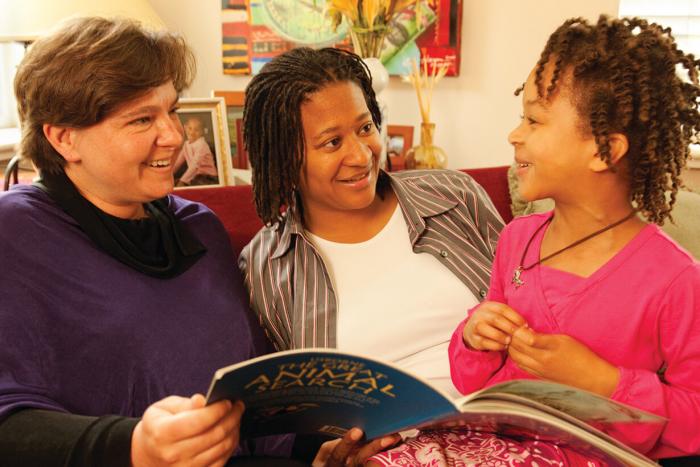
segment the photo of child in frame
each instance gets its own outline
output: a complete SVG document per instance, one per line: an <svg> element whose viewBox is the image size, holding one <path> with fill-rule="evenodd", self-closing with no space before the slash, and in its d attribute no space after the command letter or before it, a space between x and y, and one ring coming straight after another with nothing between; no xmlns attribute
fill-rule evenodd
<svg viewBox="0 0 700 467"><path fill-rule="evenodd" d="M388 137L387 150L387 156L403 156L404 150L404 139L403 135L391 135Z"/></svg>
<svg viewBox="0 0 700 467"><path fill-rule="evenodd" d="M209 111L189 112L180 112L178 116L184 128L185 141L174 165L175 183L177 187L209 185L220 185L214 146L212 116Z"/></svg>
<svg viewBox="0 0 700 467"><path fill-rule="evenodd" d="M388 125L387 129L386 148L387 152L386 165L386 170L390 172L395 171L400 171L405 169L405 159L406 153L413 143L413 126L407 125Z"/></svg>

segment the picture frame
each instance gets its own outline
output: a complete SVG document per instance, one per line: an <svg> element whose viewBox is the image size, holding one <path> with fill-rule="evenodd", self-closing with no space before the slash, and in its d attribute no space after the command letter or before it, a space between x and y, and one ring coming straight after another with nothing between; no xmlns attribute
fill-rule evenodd
<svg viewBox="0 0 700 467"><path fill-rule="evenodd" d="M248 155L244 145L243 132L243 118L236 118L235 122L236 132L237 146L237 159L241 169L249 169Z"/></svg>
<svg viewBox="0 0 700 467"><path fill-rule="evenodd" d="M174 169L176 188L185 187L206 187L227 185L231 183L231 162L229 134L226 116L226 108L224 99L219 96L209 98L179 98L177 114L179 119L183 126L185 140L182 148L176 159Z"/></svg>
<svg viewBox="0 0 700 467"><path fill-rule="evenodd" d="M413 145L413 139L414 127L409 125L387 125L387 137L386 146L387 158L386 171L399 171L405 169L405 157L408 151Z"/></svg>
<svg viewBox="0 0 700 467"><path fill-rule="evenodd" d="M245 95L244 91L236 91L214 90L211 96L216 97L223 98L226 106L226 113L230 145L231 165L236 173L238 169L249 170L248 160L244 148L242 133L239 129L242 122Z"/></svg>

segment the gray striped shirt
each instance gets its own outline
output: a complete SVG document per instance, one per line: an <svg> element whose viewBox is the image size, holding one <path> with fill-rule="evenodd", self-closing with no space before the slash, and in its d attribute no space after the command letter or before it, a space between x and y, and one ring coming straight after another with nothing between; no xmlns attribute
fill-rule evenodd
<svg viewBox="0 0 700 467"><path fill-rule="evenodd" d="M250 297L251 306L272 341L278 350L314 347L336 347L337 304L329 275L321 257L306 237L298 215L293 212L286 216L283 223L263 228L242 251L239 262ZM484 298L487 291L491 266L499 233L503 226L503 221L483 188L465 173L447 170L427 170L423 171L407 171L388 174L408 228L409 237L415 253L428 253L434 256L457 276L476 297Z"/></svg>

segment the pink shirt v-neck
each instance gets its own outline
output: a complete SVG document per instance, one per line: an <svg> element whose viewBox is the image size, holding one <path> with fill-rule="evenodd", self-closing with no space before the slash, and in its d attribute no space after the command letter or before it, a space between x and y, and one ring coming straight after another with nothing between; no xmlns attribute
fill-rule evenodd
<svg viewBox="0 0 700 467"><path fill-rule="evenodd" d="M551 213L519 217L505 227L499 241L487 300L506 303L526 319L530 327L540 333L565 334L574 338L620 369L621 380L611 398L669 418L666 425L633 425L609 431L611 435L643 453L656 458L695 454L700 453L700 365L700 265L655 225L648 225L615 256L589 277L584 278L538 266L522 273L523 285L517 288L510 282L525 245ZM504 352L478 352L466 347L461 338L465 320L458 327L453 335L449 352L453 382L465 394L499 382L534 377L516 366ZM528 264L537 261L544 229L536 235L523 263ZM545 286L554 276L566 283ZM666 368L663 382L657 373L662 367Z"/></svg>
<svg viewBox="0 0 700 467"><path fill-rule="evenodd" d="M586 279L585 278L574 274L548 267L545 265L540 265L540 276L542 285L542 289L545 301L550 308L557 305L561 301L565 299L569 294L571 290L577 290Z"/></svg>

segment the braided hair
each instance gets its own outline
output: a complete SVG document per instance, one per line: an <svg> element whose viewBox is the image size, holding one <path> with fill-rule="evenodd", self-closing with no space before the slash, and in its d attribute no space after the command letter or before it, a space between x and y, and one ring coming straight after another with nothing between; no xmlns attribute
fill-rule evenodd
<svg viewBox="0 0 700 467"><path fill-rule="evenodd" d="M650 221L662 225L670 215L680 184L680 174L689 156L689 144L696 142L700 128L698 72L700 61L678 49L670 29L638 18L611 19L602 14L594 26L581 18L569 19L550 36L535 68L535 83L540 97L550 98L560 82L564 73L571 73L572 102L587 131L594 136L601 159L611 165L609 134L624 133L629 141L628 161L631 203ZM543 73L548 63L554 64L549 85L544 90ZM686 80L677 74L683 68Z"/></svg>
<svg viewBox="0 0 700 467"><path fill-rule="evenodd" d="M314 49L308 48L295 48L275 58L264 66L259 74L253 77L246 89L243 117L243 137L251 166L254 196L257 213L266 225L281 221L283 208L296 205L296 190L305 152L301 107L312 95L328 85L339 82L354 82L362 90L367 107L377 128L381 126L381 115L371 83L369 70L359 56L347 51L333 48Z"/></svg>

